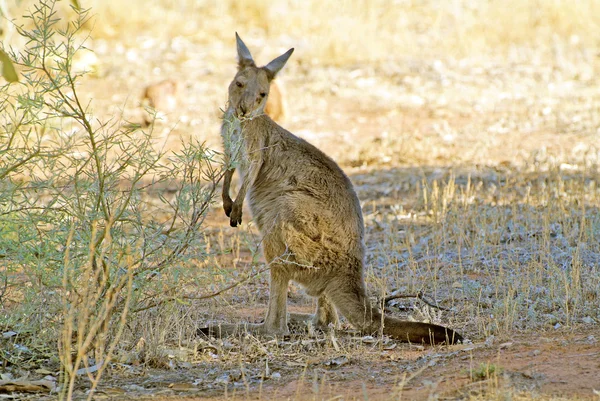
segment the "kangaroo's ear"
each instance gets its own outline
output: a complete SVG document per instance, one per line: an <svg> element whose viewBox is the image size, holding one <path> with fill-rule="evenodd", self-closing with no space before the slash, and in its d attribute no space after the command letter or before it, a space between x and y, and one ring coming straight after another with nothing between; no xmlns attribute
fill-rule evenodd
<svg viewBox="0 0 600 401"><path fill-rule="evenodd" d="M287 52L273 60L265 66L263 67L267 74L269 80L272 80L275 76L284 66L290 57L294 50L294 47L287 51Z"/></svg>
<svg viewBox="0 0 600 401"><path fill-rule="evenodd" d="M238 58L238 64L240 69L251 66L256 66L251 54L247 47L236 32L236 38Z"/></svg>

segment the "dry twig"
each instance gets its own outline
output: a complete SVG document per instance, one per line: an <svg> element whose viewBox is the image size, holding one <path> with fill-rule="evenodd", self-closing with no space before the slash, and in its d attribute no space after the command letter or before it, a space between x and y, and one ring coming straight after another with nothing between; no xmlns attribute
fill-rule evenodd
<svg viewBox="0 0 600 401"><path fill-rule="evenodd" d="M416 294L407 294L395 295L387 296L384 300L384 304L387 305L391 301L396 299L407 298L416 298L420 300L429 306L443 311L451 311L451 309L445 308L437 304L437 302L428 300L425 295L422 291L421 291Z"/></svg>

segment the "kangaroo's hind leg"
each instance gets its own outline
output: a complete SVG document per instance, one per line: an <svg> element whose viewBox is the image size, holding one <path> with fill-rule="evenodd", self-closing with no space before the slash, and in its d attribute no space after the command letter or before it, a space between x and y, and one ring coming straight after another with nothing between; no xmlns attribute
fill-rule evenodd
<svg viewBox="0 0 600 401"><path fill-rule="evenodd" d="M339 319L336 307L333 304L326 295L322 295L318 300L317 308L316 312L314 316L314 322L317 327L322 328L328 327L329 324L333 324L334 328L338 328L339 324Z"/></svg>
<svg viewBox="0 0 600 401"><path fill-rule="evenodd" d="M364 282L361 273L355 271L347 274L341 274L331 282L326 291L327 295L338 309L341 314L356 328L362 332L368 334L375 334L382 325L382 315L378 309L372 307L366 293Z"/></svg>
<svg viewBox="0 0 600 401"><path fill-rule="evenodd" d="M430 344L452 344L462 341L462 336L450 329L439 325L421 322L405 321L389 316L383 315L379 309L371 305L365 291L365 286L360 272L344 276L340 276L333 280L327 291L328 295L339 310L350 322L353 326L365 334L373 335L382 332L386 335L401 341Z"/></svg>
<svg viewBox="0 0 600 401"><path fill-rule="evenodd" d="M300 326L311 322L316 329L325 330L331 323L335 329L339 327L339 319L337 311L335 307L325 295L323 295L318 298L317 308L314 314L296 313L289 313L289 320L290 324Z"/></svg>
<svg viewBox="0 0 600 401"><path fill-rule="evenodd" d="M288 286L290 279L290 273L285 260L280 260L285 251L285 246L280 243L275 236L271 236L263 238L263 246L265 257L270 266L270 289L268 307L264 322L259 324L244 323L224 324L214 325L207 327L198 329L198 334L210 335L220 337L228 335L246 332L267 335L284 335L289 333L287 325L287 296Z"/></svg>
<svg viewBox="0 0 600 401"><path fill-rule="evenodd" d="M280 271L281 266L274 265L271 267L270 284L270 290L268 308L264 322L259 324L245 323L224 324L212 325L208 327L198 328L198 334L209 335L219 337L247 332L250 333L264 335L285 335L289 333L287 322L287 289L289 281L288 276Z"/></svg>
<svg viewBox="0 0 600 401"><path fill-rule="evenodd" d="M270 283L270 290L268 308L263 326L261 331L265 334L289 334L287 323L287 297L289 278L285 271L285 267L279 265L274 262L271 266Z"/></svg>
<svg viewBox="0 0 600 401"><path fill-rule="evenodd" d="M270 288L268 308L263 326L261 331L266 334L289 334L287 323L287 298L288 286L292 273L287 263L289 258L294 258L288 252L287 248L278 235L277 227L273 227L271 232L263 238L263 252L266 260L270 267Z"/></svg>

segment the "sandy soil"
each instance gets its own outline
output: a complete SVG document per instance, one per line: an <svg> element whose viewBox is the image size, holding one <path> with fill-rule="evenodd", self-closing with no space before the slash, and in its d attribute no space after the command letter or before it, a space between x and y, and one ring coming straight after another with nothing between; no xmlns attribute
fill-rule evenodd
<svg viewBox="0 0 600 401"><path fill-rule="evenodd" d="M518 334L509 339L489 339L484 343L479 342L445 348L424 348L402 344L392 349L374 349L366 346L362 354L340 360L339 365L330 361L309 360L301 367L292 356L271 364L271 370L283 372L282 376L272 377L260 382L226 389L224 385L207 390L201 380L211 368L199 366L189 369L174 371L147 370L140 378L111 378L97 398L156 400L292 399L297 400L321 399L372 400L409 399L421 400L432 399L496 398L500 394L510 395L529 394L539 398L564 397L580 399L594 399L593 390L600 387L598 372L600 361L597 330L561 330L536 334ZM482 364L488 364L496 369L488 375L483 374ZM132 383L140 383L135 397L136 387Z"/></svg>

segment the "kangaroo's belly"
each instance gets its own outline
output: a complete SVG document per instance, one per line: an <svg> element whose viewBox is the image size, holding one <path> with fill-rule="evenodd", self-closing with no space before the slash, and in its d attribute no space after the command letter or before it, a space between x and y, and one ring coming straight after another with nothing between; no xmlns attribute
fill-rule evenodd
<svg viewBox="0 0 600 401"><path fill-rule="evenodd" d="M362 258L364 254L362 217L353 210L352 205L332 204L302 191L274 191L271 186L271 191L263 191L259 189L253 188L249 195L249 204L254 221L257 225L263 237L268 237L270 241L279 241L278 247L285 252L292 251L301 264L330 263L335 259L350 256L357 258Z"/></svg>

